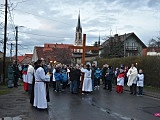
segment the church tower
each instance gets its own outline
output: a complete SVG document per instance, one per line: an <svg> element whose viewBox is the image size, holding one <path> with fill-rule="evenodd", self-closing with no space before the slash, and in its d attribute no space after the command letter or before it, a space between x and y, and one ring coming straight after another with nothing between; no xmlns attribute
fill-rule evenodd
<svg viewBox="0 0 160 120"><path fill-rule="evenodd" d="M80 13L79 11L78 20L77 27L76 28L75 41L75 46L82 46L82 29L80 21Z"/></svg>

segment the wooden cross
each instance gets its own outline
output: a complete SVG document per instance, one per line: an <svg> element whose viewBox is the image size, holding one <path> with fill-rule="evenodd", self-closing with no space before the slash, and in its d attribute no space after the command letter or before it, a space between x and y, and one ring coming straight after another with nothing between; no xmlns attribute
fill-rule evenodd
<svg viewBox="0 0 160 120"><path fill-rule="evenodd" d="M85 64L85 56L86 50L99 50L99 48L94 46L86 46L86 34L83 34L83 46L69 46L70 49L83 49L82 56L81 64L82 63L84 66Z"/></svg>

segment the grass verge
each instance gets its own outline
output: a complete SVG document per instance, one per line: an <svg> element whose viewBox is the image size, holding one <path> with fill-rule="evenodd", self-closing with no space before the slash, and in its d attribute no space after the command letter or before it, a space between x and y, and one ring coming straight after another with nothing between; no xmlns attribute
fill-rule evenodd
<svg viewBox="0 0 160 120"><path fill-rule="evenodd" d="M8 88L7 85L0 85L0 95L2 95L7 94L11 92L11 88Z"/></svg>
<svg viewBox="0 0 160 120"><path fill-rule="evenodd" d="M148 91L155 92L156 92L160 93L160 88L156 88L151 86L145 86L144 89Z"/></svg>

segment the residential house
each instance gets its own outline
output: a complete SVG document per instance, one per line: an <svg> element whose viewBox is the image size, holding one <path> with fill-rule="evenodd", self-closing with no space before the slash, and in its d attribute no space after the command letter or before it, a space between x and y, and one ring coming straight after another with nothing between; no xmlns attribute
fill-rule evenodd
<svg viewBox="0 0 160 120"><path fill-rule="evenodd" d="M146 49L147 48L145 44L137 37L135 33L131 32L133 33L129 33L121 35L115 34L115 35L110 37L103 43L102 43L101 47L100 56L103 57L111 57L111 58L115 57L119 57L136 56L142 56L143 54L143 49Z"/></svg>
<svg viewBox="0 0 160 120"><path fill-rule="evenodd" d="M24 65L22 64L28 64L32 62L32 58L33 54L24 54L26 55L18 56L17 57L18 62L17 60L18 64ZM15 56L13 56L12 60L15 61Z"/></svg>
<svg viewBox="0 0 160 120"><path fill-rule="evenodd" d="M34 47L34 51L32 59L32 61L37 61L39 59L44 58L47 63L49 63L55 61L66 64L70 64L71 62L72 53L73 51L69 49L69 46L74 46L71 44L59 44L55 43L57 44L44 44L44 47Z"/></svg>
<svg viewBox="0 0 160 120"><path fill-rule="evenodd" d="M160 56L160 47L147 47L147 48L143 50L144 55L147 56Z"/></svg>

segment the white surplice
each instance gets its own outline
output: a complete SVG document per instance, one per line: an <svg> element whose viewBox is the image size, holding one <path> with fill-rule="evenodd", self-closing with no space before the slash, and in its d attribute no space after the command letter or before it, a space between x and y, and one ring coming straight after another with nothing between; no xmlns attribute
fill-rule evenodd
<svg viewBox="0 0 160 120"><path fill-rule="evenodd" d="M30 84L32 84L34 71L34 67L31 65L28 66L27 75L27 80L28 78L27 82Z"/></svg>
<svg viewBox="0 0 160 120"><path fill-rule="evenodd" d="M127 84L128 86L132 86L132 85L135 80L136 78L137 80L138 72L136 67L132 67L128 70L127 74L128 80Z"/></svg>
<svg viewBox="0 0 160 120"><path fill-rule="evenodd" d="M34 106L41 109L46 109L47 107L46 91L46 83L44 82L45 80L45 73L43 68L41 67L39 67L35 72L35 79L34 94L34 102L33 106Z"/></svg>
<svg viewBox="0 0 160 120"><path fill-rule="evenodd" d="M84 78L83 82L82 91L91 92L92 90L92 81L91 76L92 70L91 69L89 70L85 69L81 69L81 72L85 73L84 74Z"/></svg>

